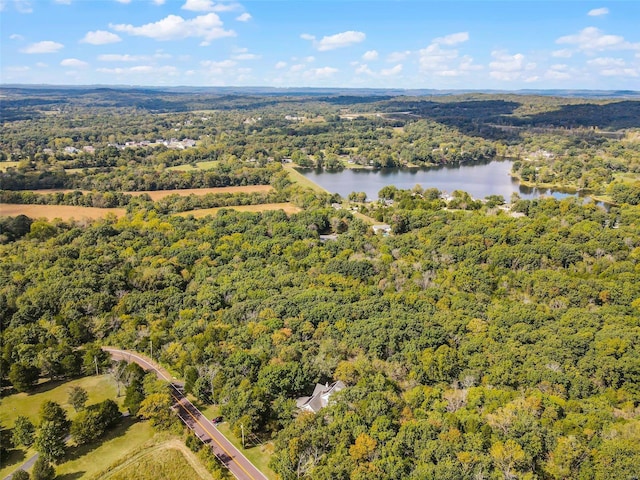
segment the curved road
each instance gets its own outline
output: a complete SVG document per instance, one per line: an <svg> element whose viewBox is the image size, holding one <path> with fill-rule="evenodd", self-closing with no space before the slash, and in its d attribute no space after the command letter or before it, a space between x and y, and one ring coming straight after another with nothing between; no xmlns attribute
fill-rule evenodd
<svg viewBox="0 0 640 480"><path fill-rule="evenodd" d="M261 472L232 444L220 433L217 429L182 393L182 384L173 377L165 370L147 358L137 353L109 347L101 347L104 351L108 352L114 360L124 360L128 362L135 362L145 370L154 371L158 377L168 382L171 387L170 392L175 401L174 409L180 418L205 444L210 446L215 454L238 480L267 480L266 476Z"/></svg>

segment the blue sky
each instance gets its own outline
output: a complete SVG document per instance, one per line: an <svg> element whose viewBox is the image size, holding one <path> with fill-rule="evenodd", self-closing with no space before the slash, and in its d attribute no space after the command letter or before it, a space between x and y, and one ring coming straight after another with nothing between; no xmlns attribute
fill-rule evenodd
<svg viewBox="0 0 640 480"><path fill-rule="evenodd" d="M640 1L604 2L574 1L401 1L259 0L241 2L202 0L0 0L1 83L90 84L169 86L383 87L457 89L640 89Z"/></svg>

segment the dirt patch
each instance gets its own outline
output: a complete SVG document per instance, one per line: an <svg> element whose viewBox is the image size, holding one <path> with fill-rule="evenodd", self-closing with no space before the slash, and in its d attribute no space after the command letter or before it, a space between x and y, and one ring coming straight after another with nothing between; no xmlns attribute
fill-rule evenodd
<svg viewBox="0 0 640 480"><path fill-rule="evenodd" d="M105 218L108 214L113 214L119 217L126 215L126 209L122 208L105 208L85 207L61 205L41 205L19 204L3 204L0 204L0 216L16 216L22 214L32 218L44 218L51 220L55 218L59 218L63 220L75 219L76 220Z"/></svg>

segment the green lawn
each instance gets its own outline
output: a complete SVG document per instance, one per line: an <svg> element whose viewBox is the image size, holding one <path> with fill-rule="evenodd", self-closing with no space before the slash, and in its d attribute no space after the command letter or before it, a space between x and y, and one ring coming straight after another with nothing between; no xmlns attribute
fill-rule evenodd
<svg viewBox="0 0 640 480"><path fill-rule="evenodd" d="M320 192L327 192L327 190L308 179L303 175L296 170L295 171L296 166L292 164L285 164L284 167L288 174L291 181L305 187L310 188L315 191Z"/></svg>
<svg viewBox="0 0 640 480"><path fill-rule="evenodd" d="M169 170L174 171L174 170L187 172L191 171L200 170L206 170L214 168L218 163L217 159L212 161L197 162L195 167L189 164L173 166L166 169Z"/></svg>
<svg viewBox="0 0 640 480"><path fill-rule="evenodd" d="M73 386L79 386L87 390L89 397L87 405L98 403L109 398L114 399L120 404L125 397L116 398L116 385L114 379L109 375L84 377L66 382L46 382L39 385L30 393L19 393L5 397L0 400L0 423L6 428L12 428L16 417L21 414L28 417L36 424L39 420L38 415L41 404L48 400L58 402L66 411L71 420L76 413L68 402L68 389Z"/></svg>

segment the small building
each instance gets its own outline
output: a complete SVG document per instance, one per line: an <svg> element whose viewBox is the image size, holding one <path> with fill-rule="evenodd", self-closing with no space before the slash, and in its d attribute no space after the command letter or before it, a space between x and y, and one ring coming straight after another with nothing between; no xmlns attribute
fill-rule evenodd
<svg viewBox="0 0 640 480"><path fill-rule="evenodd" d="M330 385L327 383L324 385L320 384L316 384L312 396L308 397L301 397L296 400L296 405L301 411L305 411L313 413L317 413L321 409L325 407L329 404L330 397L336 392L340 391L347 386L341 381L336 381Z"/></svg>
<svg viewBox="0 0 640 480"><path fill-rule="evenodd" d="M387 235L392 232L391 231L391 226L387 224L380 224L376 225L373 225L372 227L374 234L382 233L383 235Z"/></svg>

